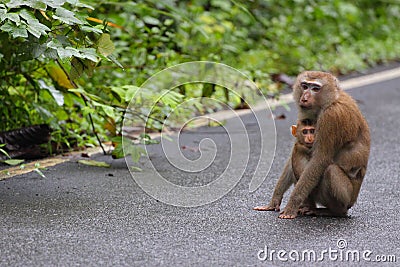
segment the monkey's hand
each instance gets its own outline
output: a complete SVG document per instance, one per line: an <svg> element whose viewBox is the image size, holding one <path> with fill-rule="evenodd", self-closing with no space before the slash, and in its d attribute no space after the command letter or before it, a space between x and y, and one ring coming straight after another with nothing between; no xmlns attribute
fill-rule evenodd
<svg viewBox="0 0 400 267"><path fill-rule="evenodd" d="M253 210L260 211L280 211L280 205L281 201L277 199L272 199L270 203L268 205L262 206L258 206L253 208Z"/></svg>
<svg viewBox="0 0 400 267"><path fill-rule="evenodd" d="M298 214L298 210L297 208L295 209L290 209L287 205L284 210L280 213L279 218L284 219L292 219L296 218Z"/></svg>

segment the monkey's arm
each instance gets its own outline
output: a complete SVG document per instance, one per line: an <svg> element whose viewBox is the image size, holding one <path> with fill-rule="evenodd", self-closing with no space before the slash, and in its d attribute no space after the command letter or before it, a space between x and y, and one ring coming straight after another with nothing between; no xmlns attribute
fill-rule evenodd
<svg viewBox="0 0 400 267"><path fill-rule="evenodd" d="M295 181L295 179L292 167L292 161L290 156L286 163L283 171L275 187L272 198L269 204L264 206L258 206L253 208L254 210L263 211L280 211L280 205L284 194L288 189Z"/></svg>

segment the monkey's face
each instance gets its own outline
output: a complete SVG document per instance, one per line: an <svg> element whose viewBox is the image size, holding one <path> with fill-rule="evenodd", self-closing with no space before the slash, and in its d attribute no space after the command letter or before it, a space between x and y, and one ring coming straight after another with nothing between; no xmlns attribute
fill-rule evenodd
<svg viewBox="0 0 400 267"><path fill-rule="evenodd" d="M299 135L298 138L301 143L307 147L310 148L312 147L314 142L315 136L315 128L311 126L304 126L301 130Z"/></svg>
<svg viewBox="0 0 400 267"><path fill-rule="evenodd" d="M296 137L297 141L308 148L312 148L315 138L315 127L310 125L304 125L304 123L302 123L298 122L298 125L292 125L291 128L291 132L294 137Z"/></svg>
<svg viewBox="0 0 400 267"><path fill-rule="evenodd" d="M302 93L299 102L300 107L304 109L311 109L315 105L316 99L317 98L322 86L322 83L317 80L312 80L304 79L300 84L301 90L302 88Z"/></svg>
<svg viewBox="0 0 400 267"><path fill-rule="evenodd" d="M294 98L297 103L301 109L306 110L317 110L323 106L327 103L332 103L331 99L335 97L339 88L337 80L334 76L328 73L315 71L307 71L300 74L297 78L293 88L294 92Z"/></svg>

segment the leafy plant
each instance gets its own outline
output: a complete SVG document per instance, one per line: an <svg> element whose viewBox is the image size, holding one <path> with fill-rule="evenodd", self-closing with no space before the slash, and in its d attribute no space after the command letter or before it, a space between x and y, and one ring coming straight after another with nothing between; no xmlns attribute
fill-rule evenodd
<svg viewBox="0 0 400 267"><path fill-rule="evenodd" d="M305 69L317 69L331 71L337 74L363 70L368 67L400 58L400 31L400 4L395 1L343 0L326 1L300 0L293 1L195 0L180 1L176 0L96 1L60 0L30 1L8 0L0 4L0 115L1 121L0 132L34 124L47 123L52 127L53 151L96 145L106 140L112 140L116 146L114 156L122 156L123 117L133 120L133 125L151 131L159 131L171 110L177 109L182 118L190 118L194 115L215 111L224 107L204 98L217 99L233 107L241 106L243 100L257 100L251 89L239 96L218 85L197 83L183 85L165 93L169 88L148 89L140 87L149 77L166 68L176 64L191 61L215 61L227 64L243 72L266 94L280 90L270 79L271 73L284 73L294 75ZM137 144L145 139L138 133L128 151L136 161L143 152ZM179 104L190 99L197 99L190 108L182 108ZM170 119L168 127L174 128L174 121Z"/></svg>

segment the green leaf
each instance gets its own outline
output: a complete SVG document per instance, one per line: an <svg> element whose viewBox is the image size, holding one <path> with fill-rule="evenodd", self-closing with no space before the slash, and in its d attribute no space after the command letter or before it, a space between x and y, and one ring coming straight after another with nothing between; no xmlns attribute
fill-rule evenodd
<svg viewBox="0 0 400 267"><path fill-rule="evenodd" d="M143 147L133 144L132 140L131 140L127 138L123 138L123 148L124 156L131 155L132 161L134 162L138 162L141 156L142 155L146 153L146 152Z"/></svg>
<svg viewBox="0 0 400 267"><path fill-rule="evenodd" d="M15 25L10 22L6 22L5 24L0 27L0 30L7 32L12 32L16 27Z"/></svg>
<svg viewBox="0 0 400 267"><path fill-rule="evenodd" d="M62 49L63 47L60 41L59 40L54 38L55 39L53 39L49 42L47 43L47 47L57 50L58 49Z"/></svg>
<svg viewBox="0 0 400 267"><path fill-rule="evenodd" d="M141 172L144 171L140 168L135 166L131 166L130 169L135 172Z"/></svg>
<svg viewBox="0 0 400 267"><path fill-rule="evenodd" d="M112 166L111 165L105 162L98 161L94 160L78 160L78 163L85 165L92 166L100 167L104 167L108 168Z"/></svg>
<svg viewBox="0 0 400 267"><path fill-rule="evenodd" d="M222 9L222 10L229 11L231 10L232 6L230 1L220 0L212 0L211 3L214 7L218 7Z"/></svg>
<svg viewBox="0 0 400 267"><path fill-rule="evenodd" d="M26 25L20 24L22 25L17 26L11 22L9 21L8 20L5 24L0 27L0 30L10 33L11 33L12 37L15 38L21 37L25 38L29 36L28 35L26 28Z"/></svg>
<svg viewBox="0 0 400 267"><path fill-rule="evenodd" d="M48 109L51 107L47 106L42 106L37 103L32 103L35 109L41 117L45 120L49 120L53 118L54 118L54 114Z"/></svg>
<svg viewBox="0 0 400 267"><path fill-rule="evenodd" d="M81 62L78 58L74 57L73 57L71 61L70 79L74 80L78 79L83 74L84 70L84 66L83 62Z"/></svg>
<svg viewBox="0 0 400 267"><path fill-rule="evenodd" d="M81 58L85 58L90 60L94 62L98 62L99 60L98 56L95 49L93 48L82 48L78 50L80 51L80 53L79 57Z"/></svg>
<svg viewBox="0 0 400 267"><path fill-rule="evenodd" d="M33 22L29 24L27 28L29 32L37 38L40 38L41 35L46 35L49 30L50 32L50 30L46 25L42 24L37 21L38 22Z"/></svg>
<svg viewBox="0 0 400 267"><path fill-rule="evenodd" d="M99 96L92 94L91 94L87 92L82 88L71 88L73 89L69 89L68 91L73 92L75 92L83 94L87 96L91 99L95 101L101 101L101 98Z"/></svg>
<svg viewBox="0 0 400 267"><path fill-rule="evenodd" d="M23 9L18 13L20 17L24 19L23 23L27 25L27 28L30 33L37 38L40 38L41 35L45 35L51 30L47 26L39 22L38 18L37 20L36 18L32 12L25 9Z"/></svg>
<svg viewBox="0 0 400 267"><path fill-rule="evenodd" d="M88 59L83 59L84 69L85 72L90 78L93 74L94 68L96 67L96 63Z"/></svg>
<svg viewBox="0 0 400 267"><path fill-rule="evenodd" d="M121 101L121 99L125 99L126 93L126 89L123 89L123 87L111 87L111 91L116 93L120 99Z"/></svg>
<svg viewBox="0 0 400 267"><path fill-rule="evenodd" d="M21 37L23 38L27 38L28 36L28 35L25 25L21 25L19 26L15 29L13 30L12 35L15 38Z"/></svg>
<svg viewBox="0 0 400 267"><path fill-rule="evenodd" d="M100 34L104 32L102 30L95 27L83 25L82 28L81 26L82 31L89 32L93 32L98 33Z"/></svg>
<svg viewBox="0 0 400 267"><path fill-rule="evenodd" d="M18 15L26 21L26 22L30 23L34 22L38 22L38 21L32 12L25 9L21 9L18 14L20 14Z"/></svg>
<svg viewBox="0 0 400 267"><path fill-rule="evenodd" d="M13 22L17 25L19 25L20 22L20 18L18 14L16 13L8 13L2 16L1 15L1 19L0 22L4 21L5 19L9 19L8 20Z"/></svg>
<svg viewBox="0 0 400 267"><path fill-rule="evenodd" d="M93 72L94 69L96 65L93 62L93 61L86 59L78 59L77 57L73 57L71 61L71 67L70 76L72 80L75 80L82 76L83 72L86 72L89 77L92 76Z"/></svg>
<svg viewBox="0 0 400 267"><path fill-rule="evenodd" d="M51 85L52 86L47 85L43 79L39 79L38 84L41 89L44 89L48 90L55 100L56 102L59 106L63 106L64 102L64 96L60 91L55 89L55 87Z"/></svg>
<svg viewBox="0 0 400 267"><path fill-rule="evenodd" d="M80 57L81 57L80 51L78 49L71 47L66 47L65 49L63 48L58 48L57 51L58 54L61 59L73 57L71 56Z"/></svg>
<svg viewBox="0 0 400 267"><path fill-rule="evenodd" d="M46 3L49 6L56 9L57 8L63 6L65 2L65 0L47 0ZM69 2L68 0L67 2Z"/></svg>
<svg viewBox="0 0 400 267"><path fill-rule="evenodd" d="M14 166L21 164L21 163L25 161L21 159L8 159L10 160L6 160L3 162L9 165Z"/></svg>
<svg viewBox="0 0 400 267"><path fill-rule="evenodd" d="M140 136L140 143L145 145L154 144L159 144L160 142L159 140L155 140L151 139L151 136L145 133L141 133Z"/></svg>
<svg viewBox="0 0 400 267"><path fill-rule="evenodd" d="M3 149L0 148L0 153L4 154L6 157L11 158L7 152ZM0 147L2 147L6 145L7 144L0 144Z"/></svg>
<svg viewBox="0 0 400 267"><path fill-rule="evenodd" d="M106 57L119 67L124 70L124 66L112 55L110 55Z"/></svg>
<svg viewBox="0 0 400 267"><path fill-rule="evenodd" d="M148 16L144 16L143 19L144 22L151 25L159 25L160 23L160 21L156 18Z"/></svg>
<svg viewBox="0 0 400 267"><path fill-rule="evenodd" d="M123 158L125 155L124 156L124 151L122 147L121 141L120 140L118 141L114 141L112 142L117 144L116 145L113 151L112 152L113 157L115 157L117 159ZM121 138L119 135L118 138Z"/></svg>
<svg viewBox="0 0 400 267"><path fill-rule="evenodd" d="M142 155L145 154L146 150L145 152L144 148L137 146L132 146L131 150L130 148L131 157L133 162L137 163Z"/></svg>
<svg viewBox="0 0 400 267"><path fill-rule="evenodd" d="M44 53L44 56L51 59L58 59L58 55L56 50L52 49L46 49Z"/></svg>
<svg viewBox="0 0 400 267"><path fill-rule="evenodd" d="M111 54L112 54L115 49L115 47L113 43L110 38L110 35L108 34L102 34L99 39L97 45L98 43L98 52L104 56L106 56L106 57Z"/></svg>
<svg viewBox="0 0 400 267"><path fill-rule="evenodd" d="M62 7L58 7L56 10L56 12L53 16L54 19L57 19L69 25L73 25L78 24L80 25L85 23L86 22L82 21L75 17L74 12L68 10Z"/></svg>
<svg viewBox="0 0 400 267"><path fill-rule="evenodd" d="M82 106L81 112L82 110L82 115L86 116L90 113L91 114L95 114L96 112L96 110L90 107L86 106L84 106L83 108Z"/></svg>
<svg viewBox="0 0 400 267"><path fill-rule="evenodd" d="M125 97L125 101L128 102L132 101L133 98L140 89L141 88L133 85L126 85L122 87L127 90L126 93Z"/></svg>
<svg viewBox="0 0 400 267"><path fill-rule="evenodd" d="M208 98L212 96L215 91L215 85L210 83L205 83L204 85L203 83L202 96L203 97L204 97Z"/></svg>
<svg viewBox="0 0 400 267"><path fill-rule="evenodd" d="M173 107L177 106L182 100L184 96L178 93L173 91L163 90L162 93L163 97L162 95L161 101L166 105Z"/></svg>
<svg viewBox="0 0 400 267"><path fill-rule="evenodd" d="M113 107L105 105L106 104L102 104L95 101L93 101L93 105L98 107L102 109L105 114L109 117L112 117L112 119L115 115Z"/></svg>
<svg viewBox="0 0 400 267"><path fill-rule="evenodd" d="M164 25L169 26L171 26L174 22L175 21L171 19L167 19L164 21Z"/></svg>
<svg viewBox="0 0 400 267"><path fill-rule="evenodd" d="M88 8L89 9L93 10L95 9L91 6L87 4L81 3L80 1L76 0L68 0L65 2L67 2L72 5L78 7Z"/></svg>
<svg viewBox="0 0 400 267"><path fill-rule="evenodd" d="M118 136L120 137L117 137L113 138L113 142L117 144L112 154L117 158L121 158L126 156L131 155L133 162L138 162L141 156L147 152L141 147L137 145L133 144L132 140L128 138Z"/></svg>
<svg viewBox="0 0 400 267"><path fill-rule="evenodd" d="M43 173L42 171L37 168L35 168L34 171L39 174L42 178L46 178L46 177Z"/></svg>
<svg viewBox="0 0 400 267"><path fill-rule="evenodd" d="M34 167L38 169L42 167L41 166L39 162L36 162L34 165ZM44 169L46 168L41 168Z"/></svg>
<svg viewBox="0 0 400 267"><path fill-rule="evenodd" d="M45 1L35 0L23 1L25 0L12 0L6 4L9 9L20 7L23 6L28 6L34 9L46 10L47 6L45 2L44 4Z"/></svg>

